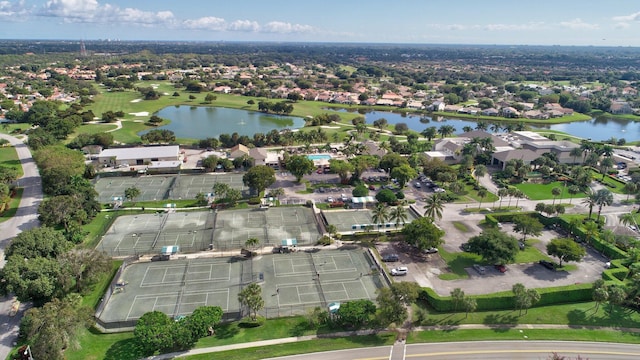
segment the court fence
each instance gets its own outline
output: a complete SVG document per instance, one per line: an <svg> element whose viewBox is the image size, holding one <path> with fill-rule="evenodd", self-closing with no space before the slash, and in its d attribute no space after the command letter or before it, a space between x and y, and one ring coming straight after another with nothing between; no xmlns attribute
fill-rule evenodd
<svg viewBox="0 0 640 360"><path fill-rule="evenodd" d="M121 290L127 284L121 282L122 275L126 267L140 260L138 255L125 258L123 262L112 279L107 290L96 308L95 315L95 319L99 326L107 330L114 329L125 328L135 326L135 320L131 325L131 321L125 321L114 327L114 323L109 323L103 322L100 318L106 306L114 292Z"/></svg>

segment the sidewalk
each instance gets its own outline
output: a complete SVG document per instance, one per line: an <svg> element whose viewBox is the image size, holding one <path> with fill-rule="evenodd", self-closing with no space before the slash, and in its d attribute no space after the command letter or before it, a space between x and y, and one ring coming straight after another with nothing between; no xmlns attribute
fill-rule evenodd
<svg viewBox="0 0 640 360"><path fill-rule="evenodd" d="M227 345L194 349L180 352L176 352L145 358L151 360L162 360L180 358L195 355L241 349L259 347L305 341L323 338L341 337L371 335L383 331L369 330L363 330L354 332L341 332L318 335L313 335L275 339ZM548 329L552 330L563 329L581 329L630 332L635 333L640 333L640 328L605 327L576 325L538 324L491 325L479 324L462 324L460 325L426 326L413 328L411 331L440 331L463 330L490 330L503 329L501 330L514 329L528 330L535 329Z"/></svg>

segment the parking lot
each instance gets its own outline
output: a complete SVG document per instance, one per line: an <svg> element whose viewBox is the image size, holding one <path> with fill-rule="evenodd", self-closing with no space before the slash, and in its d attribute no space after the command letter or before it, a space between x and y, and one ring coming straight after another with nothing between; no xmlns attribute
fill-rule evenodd
<svg viewBox="0 0 640 360"><path fill-rule="evenodd" d="M562 271L552 271L537 263L510 264L506 266L507 270L503 273L491 265L484 264L484 274L480 273L471 267L466 268L469 278L449 281L439 279L439 275L448 271L446 263L439 254L417 254L412 248L401 243L380 243L376 246L380 254L397 254L399 258L397 262L386 262L388 269L404 266L408 267L408 275L395 278L401 281L416 281L420 286L433 288L440 295L447 296L454 288L460 288L468 294L484 294L510 290L514 284L521 283L530 288L541 288L568 285L579 283L590 283L600 278L607 259L591 248L587 248L587 254L581 263L574 263L578 268L570 272ZM481 229L471 221L467 225L471 231L463 233L455 228L451 222L440 223L447 233L443 247L448 251L462 251L458 248L471 237L479 234ZM546 245L551 239L561 237L556 231L546 229L536 239L541 240L533 245L541 251L546 254ZM503 224L502 230L521 239L521 234L513 233L513 224Z"/></svg>

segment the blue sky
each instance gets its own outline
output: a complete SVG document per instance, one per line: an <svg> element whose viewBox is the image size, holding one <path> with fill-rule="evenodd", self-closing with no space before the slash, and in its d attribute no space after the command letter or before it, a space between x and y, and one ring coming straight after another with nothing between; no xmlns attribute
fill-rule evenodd
<svg viewBox="0 0 640 360"><path fill-rule="evenodd" d="M410 0L383 1L375 0L322 0L318 1L252 0L236 1L198 0L0 0L0 39L77 39L250 41L361 42L397 43L554 45L640 46L640 2L633 0L540 0L533 2L514 0L456 0L452 1Z"/></svg>

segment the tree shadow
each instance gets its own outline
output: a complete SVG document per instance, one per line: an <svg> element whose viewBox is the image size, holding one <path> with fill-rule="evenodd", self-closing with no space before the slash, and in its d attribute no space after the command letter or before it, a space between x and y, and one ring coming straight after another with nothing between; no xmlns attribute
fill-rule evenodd
<svg viewBox="0 0 640 360"><path fill-rule="evenodd" d="M306 331L310 329L309 323L308 322L303 320L299 322L289 330L289 334L292 336L296 336L296 337L304 335Z"/></svg>
<svg viewBox="0 0 640 360"><path fill-rule="evenodd" d="M219 339L224 339L231 338L238 334L239 330L236 324L232 323L227 323L229 324L221 324L216 327L215 332L215 337Z"/></svg>
<svg viewBox="0 0 640 360"><path fill-rule="evenodd" d="M134 360L142 358L151 354L146 353L135 338L130 338L128 339L120 340L111 345L107 351L104 358L106 360Z"/></svg>
<svg viewBox="0 0 640 360"><path fill-rule="evenodd" d="M506 332L511 329L517 326L519 318L515 312L516 311L506 314L490 314L486 316L483 320L483 324L488 326L495 332Z"/></svg>

